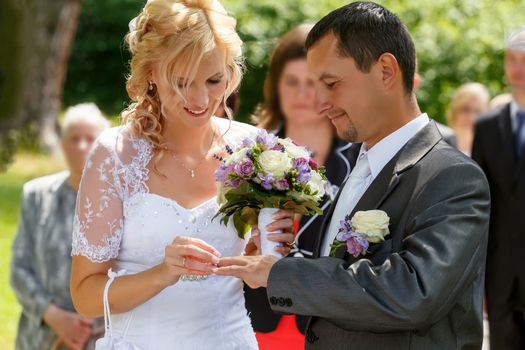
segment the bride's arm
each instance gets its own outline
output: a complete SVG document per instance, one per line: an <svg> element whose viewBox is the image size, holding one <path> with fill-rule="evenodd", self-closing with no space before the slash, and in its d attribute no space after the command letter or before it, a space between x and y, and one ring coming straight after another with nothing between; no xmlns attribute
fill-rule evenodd
<svg viewBox="0 0 525 350"><path fill-rule="evenodd" d="M70 288L75 307L84 316L93 317L103 315L103 290L108 279L107 272L110 267L115 269L114 262L118 255L122 238L124 225L123 202L127 188L121 184L120 163L111 145L115 144L112 134L103 133L96 142L86 164L80 186L75 213L72 250L73 260ZM209 274L213 269L219 253L212 247L201 241L182 237L177 237L174 242L166 247L164 261L160 264L142 272L117 278L112 285L109 294L109 301L112 312L119 313L127 311L145 302L166 287L177 282L181 274Z"/></svg>
<svg viewBox="0 0 525 350"><path fill-rule="evenodd" d="M177 237L174 242L166 247L166 254L163 262L149 269L135 274L122 276L116 279L111 286L108 296L110 307L112 313L122 313L130 310L150 299L165 288L176 283L182 274L205 275L211 274L218 262L218 252L212 247L200 240L186 237ZM87 317L97 317L103 315L103 290L108 279L107 272L109 268L114 268L114 260L103 262L92 262L89 258L82 256L73 256L71 280L71 293L74 305L78 312Z"/></svg>

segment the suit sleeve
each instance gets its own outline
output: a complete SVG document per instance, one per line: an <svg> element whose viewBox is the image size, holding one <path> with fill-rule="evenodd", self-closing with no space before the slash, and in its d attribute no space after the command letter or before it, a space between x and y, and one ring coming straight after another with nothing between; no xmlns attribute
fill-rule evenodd
<svg viewBox="0 0 525 350"><path fill-rule="evenodd" d="M34 235L37 229L36 217L38 217L35 213L38 207L35 202L35 194L24 187L20 222L13 246L11 266L11 284L18 300L23 308L23 312L27 315L29 319L38 324L42 323L43 316L48 306L52 300L51 296L42 284L38 278L35 271L34 246Z"/></svg>
<svg viewBox="0 0 525 350"><path fill-rule="evenodd" d="M391 254L382 265L375 266L367 259L362 259L349 266L344 260L329 257L313 260L299 258L283 259L274 266L270 274L268 285L268 294L276 312L286 312L321 317L341 328L352 331L392 332L425 329L444 317L457 301L459 295L482 273L485 259L490 201L487 182L479 168L472 163L461 163L444 169L428 182L415 198L409 209L412 211L400 252ZM285 302L274 302L282 298Z"/></svg>

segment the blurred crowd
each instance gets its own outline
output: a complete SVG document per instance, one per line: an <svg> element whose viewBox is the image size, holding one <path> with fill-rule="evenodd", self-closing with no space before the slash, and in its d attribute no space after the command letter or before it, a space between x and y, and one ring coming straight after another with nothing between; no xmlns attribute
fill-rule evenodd
<svg viewBox="0 0 525 350"><path fill-rule="evenodd" d="M525 30L521 29L507 39L504 62L505 78L511 92L491 97L483 82L469 82L458 87L449 102L447 116L432 116L438 119L446 119L447 125L438 125L445 140L478 163L485 173L491 186L492 208L489 248L487 262L485 300L488 319L485 330L486 340L484 347L495 349L525 349L525 274L520 268L525 261L520 248L525 244L524 214L525 202ZM87 103L68 108L62 126L62 147L68 170L30 181L23 188L21 217L13 249L11 284L23 309L18 328L16 349L93 349L95 340L104 333L103 320L85 318L76 313L69 293L69 279L71 267L71 236L77 191L90 147L99 133L111 125L94 103ZM294 28L280 38L271 57L263 91L264 102L254 112L252 121L258 126L283 137L288 137L312 150L318 163L326 167L329 184L327 196L321 207L326 211L338 189L350 172L349 144L339 140L329 119L316 112L314 83L308 72L304 44L311 25L305 24ZM304 349L305 316L278 316L272 312L264 289L253 290L245 287L246 303L261 349ZM297 246L289 255L310 258L322 223L322 217L298 217L295 224ZM235 115L242 97L235 93L226 102ZM424 77L416 72L413 83L417 88ZM216 114L227 118L223 107Z"/></svg>

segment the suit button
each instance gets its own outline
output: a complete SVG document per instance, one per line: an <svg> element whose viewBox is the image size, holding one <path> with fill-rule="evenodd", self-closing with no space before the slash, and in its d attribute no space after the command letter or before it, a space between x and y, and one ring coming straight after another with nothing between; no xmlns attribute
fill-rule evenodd
<svg viewBox="0 0 525 350"><path fill-rule="evenodd" d="M272 305L276 305L278 302L276 297L272 297L270 298L270 302Z"/></svg>
<svg viewBox="0 0 525 350"><path fill-rule="evenodd" d="M293 304L292 300L290 298L286 298L285 301L287 307L291 307Z"/></svg>
<svg viewBox="0 0 525 350"><path fill-rule="evenodd" d="M278 299L278 305L282 307L283 306L285 305L285 299L281 297L281 298Z"/></svg>
<svg viewBox="0 0 525 350"><path fill-rule="evenodd" d="M308 330L306 334L306 338L309 343L313 343L319 339L313 331L309 330Z"/></svg>

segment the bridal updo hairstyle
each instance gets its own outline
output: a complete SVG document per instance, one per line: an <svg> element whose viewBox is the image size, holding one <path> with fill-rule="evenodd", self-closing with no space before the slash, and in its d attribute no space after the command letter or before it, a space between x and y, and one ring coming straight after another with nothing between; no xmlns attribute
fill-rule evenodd
<svg viewBox="0 0 525 350"><path fill-rule="evenodd" d="M242 75L242 42L235 29L236 22L218 1L210 0L149 0L141 12L130 24L130 31L125 38L131 52L130 73L127 79L126 89L133 103L122 113L123 122L130 127L133 133L149 140L158 151L163 143L161 134L163 126L163 118L161 114L161 103L155 85L150 85L148 80L155 65L170 84L176 93L184 97L176 81L182 77L192 80L202 59L217 48L224 50L227 82L222 104L229 117L230 113L225 101L239 85Z"/></svg>

